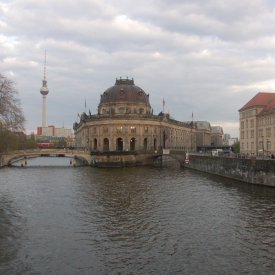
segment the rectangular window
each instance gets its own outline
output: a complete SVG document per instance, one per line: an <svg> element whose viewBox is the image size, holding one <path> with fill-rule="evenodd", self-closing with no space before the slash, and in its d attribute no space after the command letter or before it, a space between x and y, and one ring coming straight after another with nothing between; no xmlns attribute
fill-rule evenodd
<svg viewBox="0 0 275 275"><path fill-rule="evenodd" d="M251 130L250 133L251 138L254 138L254 130Z"/></svg>
<svg viewBox="0 0 275 275"><path fill-rule="evenodd" d="M271 149L271 143L268 139L267 141L267 151L270 151Z"/></svg>
<svg viewBox="0 0 275 275"><path fill-rule="evenodd" d="M122 133L122 131L123 127L121 126L120 126L116 128L117 132L118 133Z"/></svg>
<svg viewBox="0 0 275 275"><path fill-rule="evenodd" d="M271 137L271 128L267 128L266 131L266 137Z"/></svg>
<svg viewBox="0 0 275 275"><path fill-rule="evenodd" d="M251 142L251 150L254 150L254 142Z"/></svg>
<svg viewBox="0 0 275 275"><path fill-rule="evenodd" d="M132 126L130 128L131 133L136 133L136 127Z"/></svg>
<svg viewBox="0 0 275 275"><path fill-rule="evenodd" d="M125 108L124 107L120 107L119 110L120 115L121 114L125 113Z"/></svg>
<svg viewBox="0 0 275 275"><path fill-rule="evenodd" d="M254 119L251 119L250 122L250 128L254 128Z"/></svg>

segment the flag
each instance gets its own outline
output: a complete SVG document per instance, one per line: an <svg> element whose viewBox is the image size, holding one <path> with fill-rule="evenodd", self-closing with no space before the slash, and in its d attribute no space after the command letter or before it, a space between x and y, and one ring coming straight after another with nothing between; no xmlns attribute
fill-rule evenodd
<svg viewBox="0 0 275 275"><path fill-rule="evenodd" d="M164 97L162 103L163 104L163 108L162 112L164 113L164 109L165 103Z"/></svg>

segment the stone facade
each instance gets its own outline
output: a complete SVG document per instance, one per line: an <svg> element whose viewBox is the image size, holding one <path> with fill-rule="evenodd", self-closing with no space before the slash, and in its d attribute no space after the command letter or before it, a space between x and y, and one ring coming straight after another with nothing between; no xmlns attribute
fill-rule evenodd
<svg viewBox="0 0 275 275"><path fill-rule="evenodd" d="M117 79L115 85L106 90L101 96L97 115L88 115L84 113L81 116L80 122L74 124L76 146L86 148L92 151L98 152L119 151L123 152L131 151L135 152L142 151L155 151L159 149L165 148L189 151L195 150L196 144L196 139L195 130L190 123L181 122L170 118L169 114L160 113L159 115L154 115L149 100L149 94L146 94L142 89L135 85L133 80L125 79Z"/></svg>

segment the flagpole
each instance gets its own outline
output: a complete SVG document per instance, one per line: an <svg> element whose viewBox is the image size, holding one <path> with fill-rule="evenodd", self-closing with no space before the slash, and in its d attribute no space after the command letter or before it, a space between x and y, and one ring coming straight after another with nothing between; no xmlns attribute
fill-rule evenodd
<svg viewBox="0 0 275 275"><path fill-rule="evenodd" d="M192 118L191 131L191 151L193 151L193 110L192 112Z"/></svg>

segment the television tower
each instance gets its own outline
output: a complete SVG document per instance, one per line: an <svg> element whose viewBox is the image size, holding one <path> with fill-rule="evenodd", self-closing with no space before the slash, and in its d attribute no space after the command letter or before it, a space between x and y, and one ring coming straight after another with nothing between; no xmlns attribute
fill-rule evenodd
<svg viewBox="0 0 275 275"><path fill-rule="evenodd" d="M40 92L42 95L42 127L46 127L46 96L49 92L47 85L46 74L46 51L45 49L45 53L44 68L44 79L42 81L42 86L40 90Z"/></svg>

